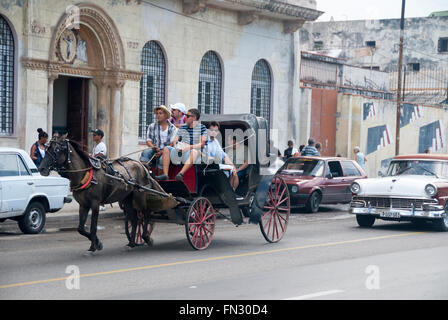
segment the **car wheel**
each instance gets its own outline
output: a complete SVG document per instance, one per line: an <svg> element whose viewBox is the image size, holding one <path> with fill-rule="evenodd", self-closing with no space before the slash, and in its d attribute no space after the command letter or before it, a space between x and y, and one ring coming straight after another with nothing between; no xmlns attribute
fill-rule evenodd
<svg viewBox="0 0 448 320"><path fill-rule="evenodd" d="M310 196L307 201L306 204L306 209L308 212L315 213L318 211L322 199L322 195L317 191L314 191Z"/></svg>
<svg viewBox="0 0 448 320"><path fill-rule="evenodd" d="M46 220L46 215L44 207L41 203L37 202L30 203L23 216L18 220L18 225L21 231L26 234L37 234L41 232L45 224Z"/></svg>
<svg viewBox="0 0 448 320"><path fill-rule="evenodd" d="M436 229L437 230L443 232L444 232L448 231L448 216L445 217L445 218L434 220L434 225ZM445 211L447 212L448 210L446 209Z"/></svg>
<svg viewBox="0 0 448 320"><path fill-rule="evenodd" d="M364 215L356 215L356 219L358 223L359 226L364 228L368 228L372 227L375 221L375 217L374 216Z"/></svg>

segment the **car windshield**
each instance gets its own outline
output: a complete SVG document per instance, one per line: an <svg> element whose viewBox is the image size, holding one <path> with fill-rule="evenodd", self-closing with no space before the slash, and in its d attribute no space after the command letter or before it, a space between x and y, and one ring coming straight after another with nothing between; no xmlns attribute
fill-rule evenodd
<svg viewBox="0 0 448 320"><path fill-rule="evenodd" d="M295 158L291 158L287 160L287 161L280 170L283 174L291 174L305 176L322 176L324 169L324 161L320 160L311 159Z"/></svg>
<svg viewBox="0 0 448 320"><path fill-rule="evenodd" d="M434 161L422 160L399 160L397 161L392 161L389 166L387 176L408 175L426 175L438 177L443 177L448 178L448 162L444 161L440 161L432 160Z"/></svg>

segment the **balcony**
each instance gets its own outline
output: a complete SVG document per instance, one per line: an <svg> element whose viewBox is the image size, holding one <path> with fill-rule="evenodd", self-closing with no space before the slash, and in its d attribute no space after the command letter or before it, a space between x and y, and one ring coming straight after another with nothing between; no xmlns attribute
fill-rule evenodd
<svg viewBox="0 0 448 320"><path fill-rule="evenodd" d="M238 24L243 25L249 24L261 17L277 20L283 22L285 33L293 33L303 26L304 22L316 20L323 12L315 9L316 5L314 0L287 0L283 1L277 0L183 0L183 13L189 15L193 14L208 7L216 7L222 9L238 12ZM301 6L297 4L308 5L306 6Z"/></svg>

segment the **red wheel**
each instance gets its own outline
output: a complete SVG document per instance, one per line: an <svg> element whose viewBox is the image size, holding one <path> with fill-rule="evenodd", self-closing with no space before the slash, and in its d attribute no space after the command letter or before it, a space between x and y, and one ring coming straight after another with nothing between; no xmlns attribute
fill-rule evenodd
<svg viewBox="0 0 448 320"><path fill-rule="evenodd" d="M142 236L143 236L144 226L144 217L142 213L138 211L137 216L137 225L136 229L135 242L136 246L142 246L146 243L145 242ZM129 242L131 238L130 236L132 229L132 224L130 220L126 215L125 222L125 232ZM147 234L149 238L153 230L153 223L148 223L147 230L148 234Z"/></svg>
<svg viewBox="0 0 448 320"><path fill-rule="evenodd" d="M203 250L207 248L211 242L214 234L216 213L212 205L208 199L201 197L199 197L191 204L188 210L185 224L186 230L186 234L188 241L193 248L197 250Z"/></svg>
<svg viewBox="0 0 448 320"><path fill-rule="evenodd" d="M269 242L274 243L280 241L286 232L290 214L290 200L289 191L287 185L283 179L279 177L274 177L269 188L260 223L260 229L265 239Z"/></svg>

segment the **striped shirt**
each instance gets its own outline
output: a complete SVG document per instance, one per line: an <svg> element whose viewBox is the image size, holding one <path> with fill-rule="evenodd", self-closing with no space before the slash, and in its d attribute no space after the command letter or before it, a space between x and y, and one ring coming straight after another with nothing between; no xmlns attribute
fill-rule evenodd
<svg viewBox="0 0 448 320"><path fill-rule="evenodd" d="M187 144L192 145L200 143L200 137L204 137L206 138L208 137L207 130L204 124L199 124L192 128L191 128L187 125L182 125L177 132L177 136L179 137L179 141Z"/></svg>

